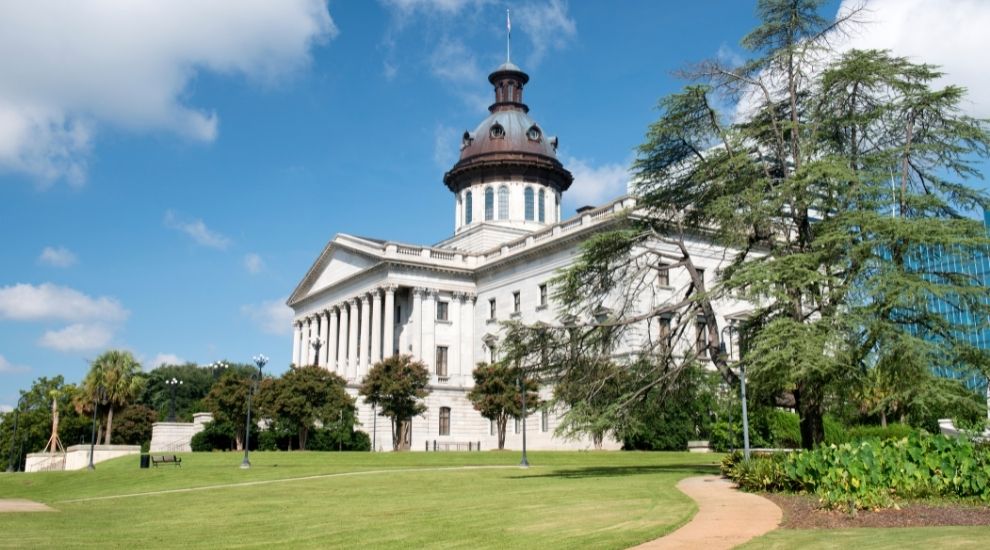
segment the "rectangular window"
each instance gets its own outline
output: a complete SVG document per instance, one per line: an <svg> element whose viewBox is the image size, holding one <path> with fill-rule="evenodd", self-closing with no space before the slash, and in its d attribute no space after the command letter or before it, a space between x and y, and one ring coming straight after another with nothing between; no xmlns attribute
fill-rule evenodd
<svg viewBox="0 0 990 550"><path fill-rule="evenodd" d="M517 434L521 433L521 421L518 417L514 419L514 423L515 433Z"/></svg>
<svg viewBox="0 0 990 550"><path fill-rule="evenodd" d="M701 268L698 268L697 271L702 284L704 285L706 284L705 269Z"/></svg>
<svg viewBox="0 0 990 550"><path fill-rule="evenodd" d="M448 321L448 316L449 302L439 301L437 303L436 319L442 321Z"/></svg>
<svg viewBox="0 0 990 550"><path fill-rule="evenodd" d="M669 349L671 338L671 319L668 317L661 317L659 320L658 343L665 349Z"/></svg>
<svg viewBox="0 0 990 550"><path fill-rule="evenodd" d="M547 286L545 283L539 285L539 302L540 306L547 306L548 300Z"/></svg>
<svg viewBox="0 0 990 550"><path fill-rule="evenodd" d="M497 424L494 420L490 420L490 436L495 436L496 434Z"/></svg>
<svg viewBox="0 0 990 550"><path fill-rule="evenodd" d="M439 417L439 435L443 436L450 435L450 431L451 409L448 407L441 407Z"/></svg>
<svg viewBox="0 0 990 550"><path fill-rule="evenodd" d="M435 372L438 377L447 377L448 370L447 366L448 360L448 346L436 346L436 353Z"/></svg>
<svg viewBox="0 0 990 550"><path fill-rule="evenodd" d="M489 319L493 319L492 320L496 319L496 300L497 299L493 298L489 300Z"/></svg>
<svg viewBox="0 0 990 550"><path fill-rule="evenodd" d="M489 362L490 364L494 364L497 360L496 353L496 347L493 345L487 346L487 347L489 358Z"/></svg>
<svg viewBox="0 0 990 550"><path fill-rule="evenodd" d="M707 326L704 319L699 319L696 323L696 336L695 349L697 353L701 354L707 349Z"/></svg>
<svg viewBox="0 0 990 550"><path fill-rule="evenodd" d="M669 269L665 263L661 263L658 272L658 286L670 286Z"/></svg>
<svg viewBox="0 0 990 550"><path fill-rule="evenodd" d="M544 410L541 413L541 432L548 432L549 426L549 416L548 411Z"/></svg>
<svg viewBox="0 0 990 550"><path fill-rule="evenodd" d="M513 294L513 309L515 313L519 313L521 310L521 296L519 291L515 291Z"/></svg>

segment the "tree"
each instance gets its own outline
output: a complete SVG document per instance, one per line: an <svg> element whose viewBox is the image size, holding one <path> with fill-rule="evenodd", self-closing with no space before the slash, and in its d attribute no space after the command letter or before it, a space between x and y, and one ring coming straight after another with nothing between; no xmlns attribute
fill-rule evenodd
<svg viewBox="0 0 990 550"><path fill-rule="evenodd" d="M204 400L204 404L212 413L220 431L228 430L233 432L237 450L243 450L244 430L247 423L247 402L249 393L255 385L256 368L244 365L233 365L224 372L213 386ZM259 393L263 394L267 392L271 382L271 378L266 378L259 383Z"/></svg>
<svg viewBox="0 0 990 550"><path fill-rule="evenodd" d="M171 390L165 382L174 378L182 381L182 385L177 388L175 405L177 418L191 422L192 414L206 410L202 401L208 394L215 380L209 369L198 366L192 363L187 363L182 365L162 365L150 371L147 375L147 381L139 401L157 412L160 418L165 418L169 413L171 402Z"/></svg>
<svg viewBox="0 0 990 550"><path fill-rule="evenodd" d="M409 355L393 355L373 365L364 379L359 390L366 403L376 406L380 415L390 418L392 427L393 443L393 450L399 450L403 432L413 417L420 415L428 409L422 401L429 393L426 387L430 378L429 371L423 363L415 360Z"/></svg>
<svg viewBox="0 0 990 550"><path fill-rule="evenodd" d="M684 73L693 83L660 101L661 118L651 126L634 165L638 206L623 227L589 239L578 262L558 279L558 298L572 317L595 319L574 328L532 329L529 339L548 343L527 359L533 365L549 360L559 375L576 348L583 355L613 354L634 333L650 333L633 364L645 364L616 403L631 407L639 397L705 355L729 383L738 383L720 347L722 332L713 304L724 298L743 298L754 306L741 328L747 343L742 358L755 391L787 398L799 412L802 447L822 443L824 411L829 398L871 378L861 374L875 368L902 389L929 379L916 373L940 366L990 371L990 356L968 344L968 334L980 327L956 322L931 310L931 301L939 298L984 320L989 312L981 282L955 268L925 261L930 254L954 255L964 263L990 246L985 229L966 213L990 206L986 195L965 185L979 174L972 163L988 156L988 123L962 114L963 90L957 87L932 88L941 73L930 65L916 64L882 51L836 51L832 43L863 15L857 7L831 21L819 15L822 0L761 0L758 4L759 26L742 40L754 58L736 68L712 60ZM709 241L727 250L717 277L706 281L698 270L691 243ZM663 299L648 301L659 273L683 268L691 282ZM697 318L705 324L705 335L695 353L682 341ZM726 100L738 102L737 114L731 120L715 108ZM670 336L652 339L654 319L668 322ZM618 301L609 314L597 315L606 300ZM641 303L659 304L643 311Z"/></svg>
<svg viewBox="0 0 990 550"><path fill-rule="evenodd" d="M338 422L343 419L352 427L355 413L354 399L345 392L345 379L318 366L291 367L279 379L275 380L259 404L267 410L269 415L285 422L294 427L298 435L299 450L305 450L309 433L317 421L325 425Z"/></svg>
<svg viewBox="0 0 990 550"><path fill-rule="evenodd" d="M474 385L467 396L481 416L496 423L499 449L504 449L506 427L508 418L522 418L522 397L519 386L519 381L522 374L521 369L512 367L502 362L492 364L479 363L473 371ZM537 381L531 377L525 379L527 412L530 413L540 407L540 402Z"/></svg>
<svg viewBox="0 0 990 550"><path fill-rule="evenodd" d="M141 373L141 366L130 352L119 350L109 350L98 357L93 361L90 370L83 382L85 397L84 401L94 402L103 388L106 406L106 419L105 444L111 444L114 411L126 406L138 397L143 389L145 380Z"/></svg>
<svg viewBox="0 0 990 550"><path fill-rule="evenodd" d="M66 445L89 442L91 421L87 416L78 413L73 406L73 397L79 390L74 384L65 384L63 376L59 375L52 378L41 377L34 381L29 389L20 393L21 406L18 412L18 424L16 441L13 432L13 411L3 413L3 421L0 425L0 468L6 469L12 453L15 464L19 469L23 464L24 453L41 451L51 434L52 420L51 412L52 396L56 396L60 420L59 435Z"/></svg>
<svg viewBox="0 0 990 550"><path fill-rule="evenodd" d="M152 425L158 421L159 416L157 412L143 404L130 404L122 409L117 416L115 432L120 443L134 445L142 445L151 441L152 434Z"/></svg>

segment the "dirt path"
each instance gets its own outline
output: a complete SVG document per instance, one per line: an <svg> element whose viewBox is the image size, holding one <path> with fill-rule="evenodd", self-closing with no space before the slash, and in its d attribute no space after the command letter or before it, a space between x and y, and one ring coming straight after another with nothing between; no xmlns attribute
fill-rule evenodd
<svg viewBox="0 0 990 550"><path fill-rule="evenodd" d="M55 510L44 504L26 499L0 499L0 513L21 512L54 512Z"/></svg>
<svg viewBox="0 0 990 550"><path fill-rule="evenodd" d="M731 482L716 476L703 476L683 479L676 487L697 502L699 510L692 520L671 534L635 547L637 550L678 549L694 549L713 550L730 549L777 528L782 520L782 511L776 504L761 496L736 490Z"/></svg>

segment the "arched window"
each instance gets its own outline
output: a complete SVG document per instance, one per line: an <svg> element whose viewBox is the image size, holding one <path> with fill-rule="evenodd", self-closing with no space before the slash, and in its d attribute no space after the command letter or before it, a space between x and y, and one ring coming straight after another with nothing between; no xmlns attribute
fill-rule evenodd
<svg viewBox="0 0 990 550"><path fill-rule="evenodd" d="M485 189L484 201L485 199L485 220L488 221L493 219L494 215L494 191L490 186Z"/></svg>
<svg viewBox="0 0 990 550"><path fill-rule="evenodd" d="M525 219L528 221L534 221L534 190L530 187L526 187L524 192L525 206Z"/></svg>
<svg viewBox="0 0 990 550"><path fill-rule="evenodd" d="M545 192L542 188L538 194L538 210L537 208L538 216L538 221L542 223L546 221L545 212Z"/></svg>
<svg viewBox="0 0 990 550"><path fill-rule="evenodd" d="M465 195L465 215L464 213L465 224L469 224L472 223L473 209L472 191L467 191Z"/></svg>
<svg viewBox="0 0 990 550"><path fill-rule="evenodd" d="M446 435L450 435L450 431L451 409L448 407L441 407L439 411L439 425L438 434L442 436Z"/></svg>
<svg viewBox="0 0 990 550"><path fill-rule="evenodd" d="M509 191L508 187L503 185L498 189L498 220L507 220L509 216Z"/></svg>

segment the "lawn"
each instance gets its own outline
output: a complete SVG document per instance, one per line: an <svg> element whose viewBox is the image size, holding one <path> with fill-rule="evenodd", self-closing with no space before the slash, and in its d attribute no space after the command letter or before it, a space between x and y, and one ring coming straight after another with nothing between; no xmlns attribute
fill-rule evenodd
<svg viewBox="0 0 990 550"><path fill-rule="evenodd" d="M716 455L680 453L594 452L531 453L531 469L517 469L517 453L282 453L252 453L252 470L239 470L240 455L225 453L183 454L183 466L139 470L136 456L101 464L93 471L28 474L0 474L0 498L26 498L52 505L59 513L0 514L0 547L273 547L434 547L453 548L540 547L623 548L666 534L690 519L697 507L673 486L683 477L715 472Z"/></svg>
<svg viewBox="0 0 990 550"><path fill-rule="evenodd" d="M843 549L854 548L858 550L902 550L906 548L945 549L975 549L984 550L990 546L990 529L984 526L975 527L917 527L795 530L779 529L761 537L757 538L739 548L748 550L763 549Z"/></svg>

